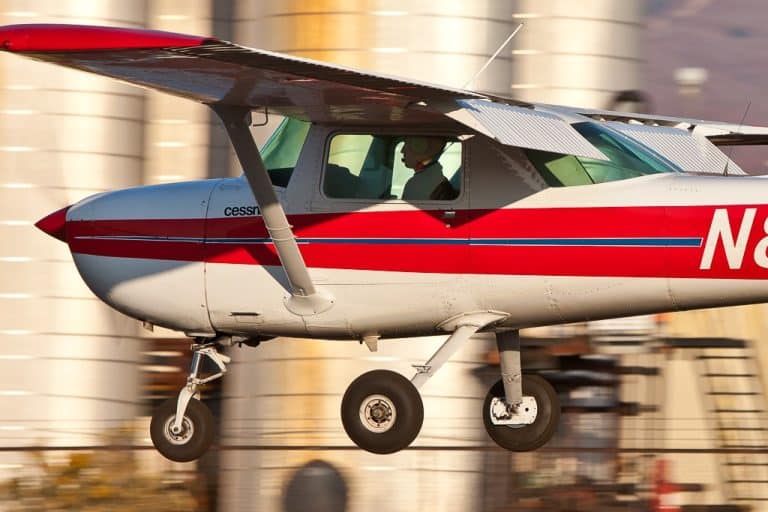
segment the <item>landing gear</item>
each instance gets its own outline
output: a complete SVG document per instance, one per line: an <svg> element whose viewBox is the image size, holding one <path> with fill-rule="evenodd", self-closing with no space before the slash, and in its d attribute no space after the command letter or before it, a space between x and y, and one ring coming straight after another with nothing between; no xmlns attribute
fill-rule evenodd
<svg viewBox="0 0 768 512"><path fill-rule="evenodd" d="M161 454L172 461L181 462L188 462L199 458L207 451L213 440L215 425L214 419L208 407L194 397L199 385L218 379L226 373L226 363L230 363L230 358L218 352L213 343L192 345L193 356L190 373L186 385L180 392L178 398L172 398L163 403L153 415L150 427L150 433L153 444ZM198 377L203 355L212 360L219 370L217 373L203 378Z"/></svg>
<svg viewBox="0 0 768 512"><path fill-rule="evenodd" d="M560 415L558 397L553 387L539 375L524 375L522 379L523 400L517 407L509 408L505 396L503 381L499 381L490 389L483 404L483 420L486 430L493 441L501 447L511 451L523 452L538 449L549 441L556 430Z"/></svg>
<svg viewBox="0 0 768 512"><path fill-rule="evenodd" d="M386 370L375 370L362 375L350 384L342 400L341 413L344 428L351 440L358 446L372 453L385 454L396 452L405 448L417 437L423 422L423 406L421 398L413 384L400 374Z"/></svg>
<svg viewBox="0 0 768 512"><path fill-rule="evenodd" d="M518 331L507 331L496 334L502 377L488 392L483 405L483 421L487 432L496 444L505 449L518 452L535 450L548 442L555 433L560 415L559 399L555 390L545 379L536 375L522 375L520 360L520 343Z"/></svg>
<svg viewBox="0 0 768 512"><path fill-rule="evenodd" d="M361 376L350 385L342 401L341 412L344 428L354 443L369 452L383 454L392 453L406 448L418 436L423 420L423 405L417 390L468 340L479 330L507 318L502 314L490 311L456 317L443 326L452 333L425 365L416 366L417 373L410 382L398 374L383 370L372 371ZM541 377L533 375L522 375L520 360L520 342L518 331L505 331L496 334L500 358L502 379L492 387L485 399L482 412L485 427L490 436L499 446L512 451L528 451L537 449L547 443L555 433L561 415L557 394L553 387Z"/></svg>
<svg viewBox="0 0 768 512"><path fill-rule="evenodd" d="M200 458L207 450L213 441L214 433L214 419L208 407L193 397L189 402L182 420L181 428L175 431L173 427L176 418L177 398L170 398L159 407L153 416L150 427L150 434L153 444L162 455L175 462L188 462Z"/></svg>

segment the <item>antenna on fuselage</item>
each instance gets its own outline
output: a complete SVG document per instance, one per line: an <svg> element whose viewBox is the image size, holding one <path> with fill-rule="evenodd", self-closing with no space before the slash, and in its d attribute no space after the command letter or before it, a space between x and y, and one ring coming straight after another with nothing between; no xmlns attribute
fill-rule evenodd
<svg viewBox="0 0 768 512"><path fill-rule="evenodd" d="M744 123L748 113L751 106L751 100L749 100L743 115L737 129L737 133L740 131ZM736 145L732 145L729 150L727 157L727 159L724 170L724 176L728 176L728 168L735 146Z"/></svg>
<svg viewBox="0 0 768 512"><path fill-rule="evenodd" d="M461 87L466 90L485 70L509 43L522 28L525 25L521 22L512 33L508 37L498 48L494 53L485 63L475 75Z"/></svg>

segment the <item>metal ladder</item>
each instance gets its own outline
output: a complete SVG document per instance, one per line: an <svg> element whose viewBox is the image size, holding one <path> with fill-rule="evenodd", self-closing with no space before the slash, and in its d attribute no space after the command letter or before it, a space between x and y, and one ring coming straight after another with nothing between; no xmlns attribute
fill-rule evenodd
<svg viewBox="0 0 768 512"><path fill-rule="evenodd" d="M715 435L726 497L729 503L752 506L757 510L768 509L768 420L764 390L759 363L749 341L725 338L698 339L700 343L695 357L698 364L705 404L714 423L712 427Z"/></svg>

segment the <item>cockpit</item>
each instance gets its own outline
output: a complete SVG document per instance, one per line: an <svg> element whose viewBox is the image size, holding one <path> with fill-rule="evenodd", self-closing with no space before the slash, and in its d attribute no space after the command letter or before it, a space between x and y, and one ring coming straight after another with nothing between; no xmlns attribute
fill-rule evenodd
<svg viewBox="0 0 768 512"><path fill-rule="evenodd" d="M460 190L462 161L461 142L452 137L423 137L397 134L338 133L331 138L323 182L323 192L328 198L350 199L452 200L458 196ZM422 160L415 167L404 158L406 147L426 145L428 140L438 141L433 151L427 150ZM433 175L424 185L420 191L413 193L415 180L428 174Z"/></svg>
<svg viewBox="0 0 768 512"><path fill-rule="evenodd" d="M337 131L331 133L326 144L321 186L322 193L327 199L388 200L410 200L404 190L416 173L405 165L402 156L406 142L415 134L395 132L379 133L360 131ZM623 180L650 174L683 172L681 168L645 145L618 131L597 122L585 121L570 125L583 137L606 156L607 161L530 149L522 151L550 187L561 187L595 184ZM279 187L287 187L310 129L310 123L286 117L262 148L261 153L273 184ZM440 189L417 199L426 200L454 200L461 194L464 164L464 143L454 136L439 135L444 143L432 162L442 175L438 175Z"/></svg>
<svg viewBox="0 0 768 512"><path fill-rule="evenodd" d="M358 131L354 132L335 132L331 134L326 153L322 179L322 192L329 199L388 200L392 199L449 201L457 198L461 190L462 172L462 144L455 136L443 135L434 136L409 133L378 133ZM310 123L286 117L260 151L273 185L286 188L292 175L310 127ZM424 172L407 167L404 155L407 145L418 148L423 142L427 147L431 141L440 140L438 147L424 156L417 164L425 166ZM414 191L413 180L415 174L419 174L423 183L427 174L432 174L434 183L425 182L424 193L408 196L408 183Z"/></svg>

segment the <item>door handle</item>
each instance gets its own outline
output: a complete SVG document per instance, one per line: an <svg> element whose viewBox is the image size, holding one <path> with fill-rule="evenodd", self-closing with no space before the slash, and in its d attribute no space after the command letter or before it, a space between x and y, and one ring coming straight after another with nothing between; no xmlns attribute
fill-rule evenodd
<svg viewBox="0 0 768 512"><path fill-rule="evenodd" d="M452 210L447 210L443 212L441 216L443 219L450 220L454 220L456 217L456 211Z"/></svg>

